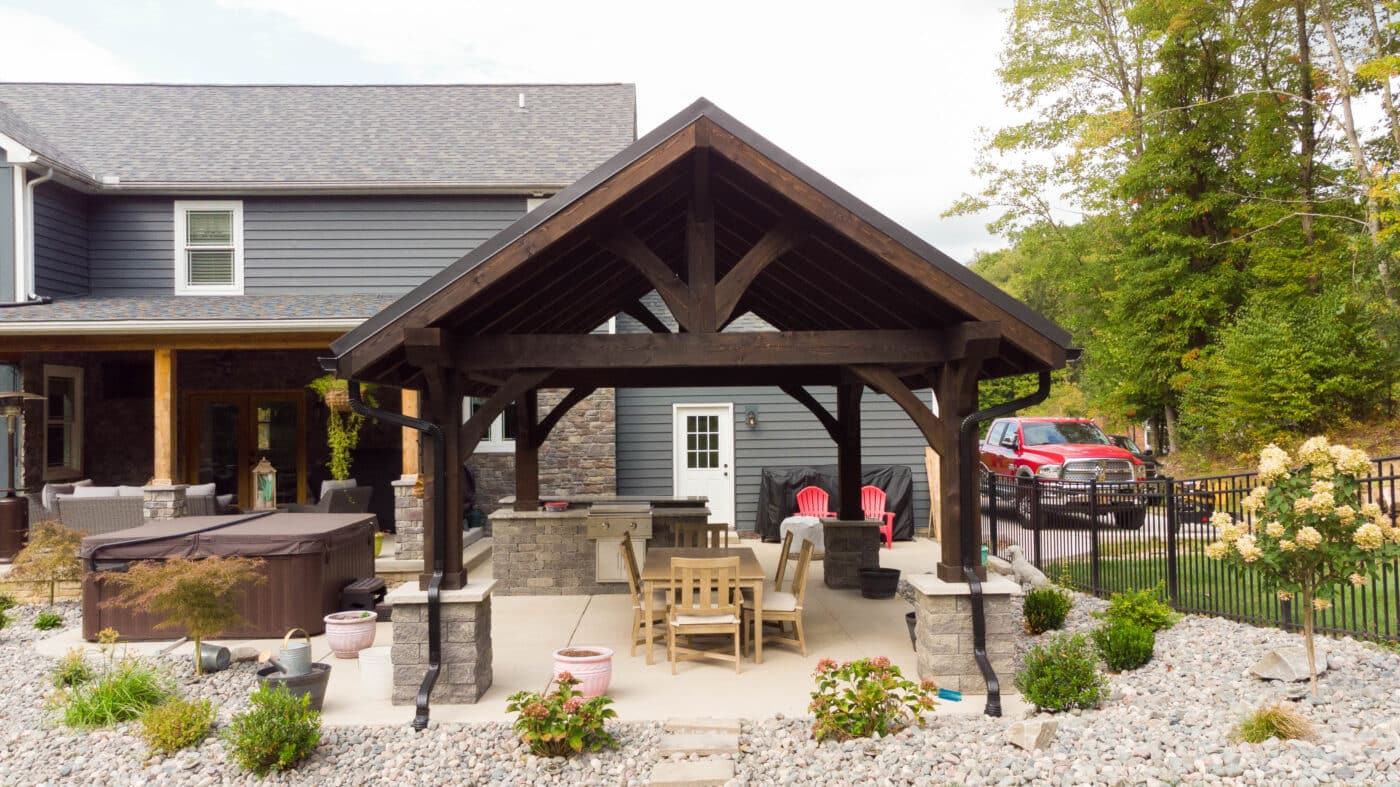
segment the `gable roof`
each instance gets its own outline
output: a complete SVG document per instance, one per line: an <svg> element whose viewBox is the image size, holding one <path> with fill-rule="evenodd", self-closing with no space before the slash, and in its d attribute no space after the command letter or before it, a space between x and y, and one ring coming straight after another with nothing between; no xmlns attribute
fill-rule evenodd
<svg viewBox="0 0 1400 787"><path fill-rule="evenodd" d="M734 313L747 311L780 330L930 328L970 321L1000 322L1005 350L988 374L996 376L1063 366L1070 334L844 190L705 99L700 99L551 199L333 343L341 375L400 380L406 329L440 327L464 336L487 333L585 333L652 290L647 278L599 244L599 236L619 224L629 224L672 270L685 249L685 196L690 190L688 159L700 146L712 150L718 273L722 275L771 228L793 217L807 229L807 243L782 255L753 280Z"/></svg>
<svg viewBox="0 0 1400 787"><path fill-rule="evenodd" d="M25 145L91 189L368 188L553 191L571 183L635 139L635 87L629 84L529 85L362 85L338 86L0 83L0 132Z"/></svg>

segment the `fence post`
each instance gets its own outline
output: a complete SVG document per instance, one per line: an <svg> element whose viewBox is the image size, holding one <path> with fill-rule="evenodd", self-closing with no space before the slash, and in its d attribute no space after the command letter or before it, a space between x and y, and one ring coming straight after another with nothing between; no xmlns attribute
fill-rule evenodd
<svg viewBox="0 0 1400 787"><path fill-rule="evenodd" d="M1291 600L1287 600L1279 599L1279 618L1280 628L1286 632L1293 632L1295 627L1291 608L1292 604Z"/></svg>
<svg viewBox="0 0 1400 787"><path fill-rule="evenodd" d="M1032 495L1031 518L1030 524L1033 534L1034 564L1043 571L1044 567L1042 559L1042 532L1040 489L1038 479L1031 478Z"/></svg>
<svg viewBox="0 0 1400 787"><path fill-rule="evenodd" d="M998 519L997 489L998 485L996 473L988 473L985 477L987 482L988 494L989 540L988 552L992 555L997 555L999 552L998 535L997 531Z"/></svg>
<svg viewBox="0 0 1400 787"><path fill-rule="evenodd" d="M1097 479L1090 479L1090 501L1089 510L1091 530L1090 551L1090 580L1091 592L1096 596L1101 594L1100 573L1099 538L1099 530L1098 517L1099 513Z"/></svg>
<svg viewBox="0 0 1400 787"><path fill-rule="evenodd" d="M1177 552L1177 539L1178 517L1176 501L1176 488L1174 479L1168 478L1165 482L1165 492L1164 499L1166 507L1166 548L1167 552L1166 559L1167 588L1169 603L1173 608L1179 607L1179 586Z"/></svg>

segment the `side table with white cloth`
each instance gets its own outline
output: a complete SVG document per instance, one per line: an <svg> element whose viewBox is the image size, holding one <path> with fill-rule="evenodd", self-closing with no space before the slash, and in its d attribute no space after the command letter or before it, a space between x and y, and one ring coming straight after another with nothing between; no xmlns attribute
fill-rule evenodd
<svg viewBox="0 0 1400 787"><path fill-rule="evenodd" d="M795 515L785 518L780 524L780 537L784 539L789 531L793 533L791 557L797 557L803 540L811 541L814 546L814 558L820 559L825 555L823 529L820 517Z"/></svg>

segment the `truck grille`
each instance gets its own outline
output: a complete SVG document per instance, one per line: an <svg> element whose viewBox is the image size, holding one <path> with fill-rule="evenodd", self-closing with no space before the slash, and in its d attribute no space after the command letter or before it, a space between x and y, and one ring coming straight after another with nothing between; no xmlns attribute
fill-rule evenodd
<svg viewBox="0 0 1400 787"><path fill-rule="evenodd" d="M1106 459L1102 460L1079 460L1066 462L1062 480L1087 483L1094 480L1109 482L1131 482L1135 479L1131 461L1117 459Z"/></svg>

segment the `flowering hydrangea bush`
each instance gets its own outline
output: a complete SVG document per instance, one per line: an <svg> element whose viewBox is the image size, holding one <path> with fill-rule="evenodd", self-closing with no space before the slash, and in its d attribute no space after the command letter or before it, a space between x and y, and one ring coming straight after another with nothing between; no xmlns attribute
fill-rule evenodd
<svg viewBox="0 0 1400 787"><path fill-rule="evenodd" d="M1304 610L1303 631L1312 677L1312 690L1316 690L1315 656L1313 646L1314 612L1331 608L1333 596L1343 587L1368 585L1370 576L1378 572L1382 563L1400 554L1400 529L1375 502L1363 501L1358 477L1370 473L1371 461L1364 452L1341 445L1331 445L1321 436L1304 441L1295 458L1272 443L1261 452L1258 473L1261 485L1252 490L1242 503L1253 522L1237 522L1226 512L1216 512L1210 523L1218 529L1219 539L1206 547L1206 556L1258 574L1276 590L1281 600L1298 599Z"/></svg>
<svg viewBox="0 0 1400 787"><path fill-rule="evenodd" d="M613 700L605 696L585 700L575 688L581 682L567 672L562 672L555 681L556 690L545 695L527 691L518 692L508 698L507 710L519 714L513 726L534 755L548 757L565 756L586 750L597 751L605 747L616 748L619 743L604 727L605 720L616 717L616 711L609 707Z"/></svg>
<svg viewBox="0 0 1400 787"><path fill-rule="evenodd" d="M818 742L828 738L839 740L890 735L915 724L922 725L924 713L934 709L937 686L931 679L918 684L903 677L900 669L883 656L838 663L828 658L820 659L814 675L817 684L808 710L816 716L812 732Z"/></svg>

